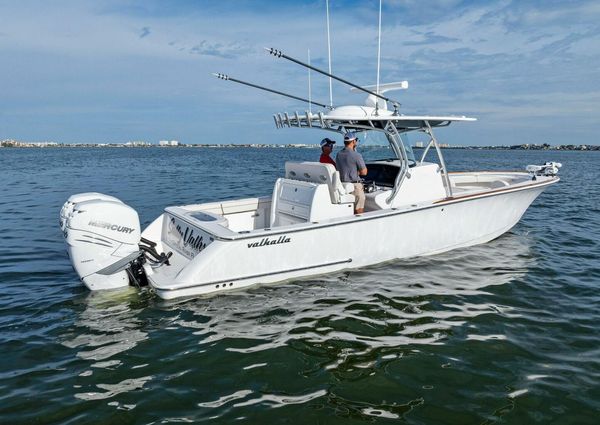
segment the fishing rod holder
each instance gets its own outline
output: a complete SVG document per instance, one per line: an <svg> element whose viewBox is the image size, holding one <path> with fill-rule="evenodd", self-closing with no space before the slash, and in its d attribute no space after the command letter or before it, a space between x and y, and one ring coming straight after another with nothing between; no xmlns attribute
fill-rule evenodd
<svg viewBox="0 0 600 425"><path fill-rule="evenodd" d="M234 82L243 85L251 87L268 92L299 101L318 106L328 109L333 109L332 107L319 102L317 102L297 96L286 93L267 87L244 81L231 77L225 74L219 73L213 73L214 76L222 80Z"/></svg>
<svg viewBox="0 0 600 425"><path fill-rule="evenodd" d="M213 73L213 75L220 79L225 80L230 80L229 76L225 74L217 73Z"/></svg>
<svg viewBox="0 0 600 425"><path fill-rule="evenodd" d="M327 120L322 112L315 114L305 110L303 116L299 112L295 111L291 117L287 112L274 114L273 118L277 129L284 128L293 128L291 127L304 128L332 129L332 127L328 119Z"/></svg>
<svg viewBox="0 0 600 425"><path fill-rule="evenodd" d="M276 57L280 58L283 56L283 52L279 50L272 48L265 48L269 53L270 54Z"/></svg>
<svg viewBox="0 0 600 425"><path fill-rule="evenodd" d="M360 86L342 78L325 71L303 62L285 54L280 50L273 48L269 48L265 47L264 49L271 55L277 58L283 58L306 68L314 71L334 79L356 89L364 92L370 95L388 102L399 105L399 102L377 93Z"/></svg>

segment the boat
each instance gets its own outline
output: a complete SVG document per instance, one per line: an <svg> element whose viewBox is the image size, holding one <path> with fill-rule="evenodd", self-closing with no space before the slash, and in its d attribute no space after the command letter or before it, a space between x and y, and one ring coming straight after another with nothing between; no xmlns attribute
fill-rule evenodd
<svg viewBox="0 0 600 425"><path fill-rule="evenodd" d="M560 164L552 162L529 166L524 171L485 171L449 172L434 130L454 124L473 122L475 118L449 115L407 115L399 111L399 103L386 97L386 92L408 88L406 82L363 87L338 79L369 95L364 104L334 107L322 104L324 110L274 114L275 128L315 129L344 135L348 132L382 135L389 144L393 157L366 162L368 173L364 182L366 197L364 213L354 214L354 185L341 182L339 173L333 165L316 162L285 162L285 172L274 183L272 193L267 196L169 207L141 232L137 211L115 197L94 192L72 195L61 209L60 222L72 264L86 287L96 290L148 285L162 299L206 295L239 290L259 284L280 282L363 267L404 258L433 255L490 241L504 234L517 224L529 206L545 189L559 181L557 174ZM429 138L420 158L416 157L405 135L417 132ZM437 151L437 161L428 159L431 150ZM222 74L218 78L240 82Z"/></svg>

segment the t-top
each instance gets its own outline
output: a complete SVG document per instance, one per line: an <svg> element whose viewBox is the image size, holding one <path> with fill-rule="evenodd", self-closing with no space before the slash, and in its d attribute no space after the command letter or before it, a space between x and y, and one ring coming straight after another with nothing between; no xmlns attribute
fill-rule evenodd
<svg viewBox="0 0 600 425"><path fill-rule="evenodd" d="M351 149L345 147L337 154L336 158L338 171L340 172L340 178L342 182L356 182L361 180L357 170L367 168L361 154Z"/></svg>

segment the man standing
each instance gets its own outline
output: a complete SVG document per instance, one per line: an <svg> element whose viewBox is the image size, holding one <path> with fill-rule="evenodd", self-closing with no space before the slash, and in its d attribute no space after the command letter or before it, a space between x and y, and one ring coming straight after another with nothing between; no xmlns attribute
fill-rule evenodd
<svg viewBox="0 0 600 425"><path fill-rule="evenodd" d="M324 138L321 142L320 144L322 151L319 162L322 163L326 163L331 164L335 167L336 167L336 163L335 162L330 156L332 152L333 148L333 146L336 142L328 138Z"/></svg>
<svg viewBox="0 0 600 425"><path fill-rule="evenodd" d="M360 214L364 212L365 196L363 184L360 176L365 176L367 173L367 168L361 154L355 151L359 140L353 132L348 132L344 137L344 143L345 147L337 154L336 159L341 181L353 183L355 189L353 193L355 197L355 214Z"/></svg>

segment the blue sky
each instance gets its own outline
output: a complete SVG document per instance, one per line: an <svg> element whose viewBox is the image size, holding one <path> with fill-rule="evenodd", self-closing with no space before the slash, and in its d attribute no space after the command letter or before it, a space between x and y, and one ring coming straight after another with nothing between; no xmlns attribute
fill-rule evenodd
<svg viewBox="0 0 600 425"><path fill-rule="evenodd" d="M215 79L210 73L219 72L301 96L308 97L307 71L288 62L274 59L263 51L264 46L277 48L294 57L305 59L310 48L313 64L326 68L325 1L93 1L0 1L0 139L71 142L121 142L136 140L176 139L186 143L307 143L319 141L323 133L293 129L275 130L272 113L307 109L307 105ZM404 113L458 114L478 117L477 123L456 124L438 132L439 141L465 145L483 145L525 143L578 143L599 144L600 100L600 1L534 1L384 0L381 82L409 80L410 90L393 93L402 103ZM330 0L333 72L360 84L374 84L376 76L377 16L379 2ZM365 96L348 92L348 87L335 83L333 89L334 105L362 103ZM313 99L328 102L327 78L312 74Z"/></svg>

